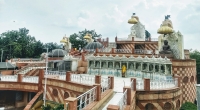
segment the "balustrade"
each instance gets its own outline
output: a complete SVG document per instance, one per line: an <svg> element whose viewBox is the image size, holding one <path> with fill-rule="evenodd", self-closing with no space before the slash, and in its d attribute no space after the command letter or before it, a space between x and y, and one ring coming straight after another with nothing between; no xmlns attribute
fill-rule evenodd
<svg viewBox="0 0 200 110"><path fill-rule="evenodd" d="M17 80L17 76L15 75L3 75L0 77L1 79L1 81L11 81L16 82Z"/></svg>
<svg viewBox="0 0 200 110"><path fill-rule="evenodd" d="M96 95L97 87L96 86L86 92L77 97L77 102L78 100L77 105L77 110L82 110L84 107L93 102L96 100Z"/></svg>
<svg viewBox="0 0 200 110"><path fill-rule="evenodd" d="M36 76L27 76L23 77L22 83L23 82L36 83L38 83L39 78Z"/></svg>
<svg viewBox="0 0 200 110"><path fill-rule="evenodd" d="M110 78L105 78L101 77L101 89L102 93L110 88L111 84L111 82Z"/></svg>
<svg viewBox="0 0 200 110"><path fill-rule="evenodd" d="M119 106L120 110L124 110L124 105L127 105L127 89L126 89L123 94L122 98L120 100L117 105Z"/></svg>
<svg viewBox="0 0 200 110"><path fill-rule="evenodd" d="M75 74L71 74L70 77L72 82L77 82L78 83L91 85L95 84L95 76L91 75L85 75Z"/></svg>

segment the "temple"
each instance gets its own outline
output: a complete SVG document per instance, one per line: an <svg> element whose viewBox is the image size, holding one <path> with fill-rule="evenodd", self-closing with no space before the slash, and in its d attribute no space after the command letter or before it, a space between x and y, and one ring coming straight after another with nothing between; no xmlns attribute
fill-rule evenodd
<svg viewBox="0 0 200 110"><path fill-rule="evenodd" d="M41 59L12 59L8 62L11 69L1 68L0 95L0 107L13 107L15 108L22 107L26 110L38 110L42 105L56 103L64 104L64 109L67 110L179 110L182 104L186 102L190 102L194 103L196 100L196 61L189 58L189 50L184 49L184 39L182 34L178 30L176 33L169 15L167 15L157 31L159 35L153 38L148 32L134 12L128 22L131 26L129 35L123 38L115 37L115 42L109 42L109 38L92 39L91 34L86 34L84 38L87 42L87 45L79 50L71 47L71 44L68 37L64 36L60 42L64 44L64 48L52 50L52 51L41 55ZM10 100L14 98L15 100Z"/></svg>

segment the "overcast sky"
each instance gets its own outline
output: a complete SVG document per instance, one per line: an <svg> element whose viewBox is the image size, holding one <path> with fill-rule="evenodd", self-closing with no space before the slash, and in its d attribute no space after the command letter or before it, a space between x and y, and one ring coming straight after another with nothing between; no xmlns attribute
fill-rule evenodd
<svg viewBox="0 0 200 110"><path fill-rule="evenodd" d="M131 25L127 23L131 16L133 12L139 17L140 21L151 34L153 38L158 38L157 30L164 19L164 16L168 14L171 15L171 19L173 23L174 30L177 31L179 30L184 36L184 43L185 49L196 49L200 50L200 0L136 0L72 0L0 0L0 33L4 32L8 30L17 30L24 27L29 29L29 34L33 36L38 40L40 40L45 43L48 42L59 42L65 34L68 36L74 33L84 30L85 28L89 30L94 30L104 38L109 37L110 41L114 41L114 37L117 35L119 37L128 37L130 30Z"/></svg>

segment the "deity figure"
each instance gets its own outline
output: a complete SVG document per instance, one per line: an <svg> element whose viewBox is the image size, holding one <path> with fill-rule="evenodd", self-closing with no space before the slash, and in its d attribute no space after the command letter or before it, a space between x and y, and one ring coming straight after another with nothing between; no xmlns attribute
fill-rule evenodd
<svg viewBox="0 0 200 110"><path fill-rule="evenodd" d="M158 52L161 54L172 54L172 52L170 46L168 45L168 41L166 40L164 40L164 44L162 48L162 51Z"/></svg>
<svg viewBox="0 0 200 110"><path fill-rule="evenodd" d="M103 62L102 65L103 68L106 68L106 62Z"/></svg>

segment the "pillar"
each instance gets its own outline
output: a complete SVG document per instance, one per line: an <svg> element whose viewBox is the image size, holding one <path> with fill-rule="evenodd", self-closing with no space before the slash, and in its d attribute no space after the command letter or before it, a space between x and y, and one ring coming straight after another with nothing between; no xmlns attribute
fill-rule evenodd
<svg viewBox="0 0 200 110"><path fill-rule="evenodd" d="M99 84L94 84L93 86L95 87L96 85L96 101L100 101L101 99L101 85Z"/></svg>
<svg viewBox="0 0 200 110"><path fill-rule="evenodd" d="M135 78L131 78L131 81L133 81L133 85L131 86L134 86L130 88L133 88L133 91L136 91L136 79Z"/></svg>
<svg viewBox="0 0 200 110"><path fill-rule="evenodd" d="M66 110L77 110L77 98L71 97L69 97L66 99L65 99L64 103L65 101L64 108ZM68 109L67 106L66 107L67 104L65 103L68 103Z"/></svg>
<svg viewBox="0 0 200 110"><path fill-rule="evenodd" d="M115 42L117 42L117 37L115 37Z"/></svg>
<svg viewBox="0 0 200 110"><path fill-rule="evenodd" d="M101 84L101 76L99 75L95 75L95 84Z"/></svg>
<svg viewBox="0 0 200 110"><path fill-rule="evenodd" d="M134 41L134 37L132 37L132 41Z"/></svg>
<svg viewBox="0 0 200 110"><path fill-rule="evenodd" d="M150 79L145 79L144 77L144 90L146 91L150 91Z"/></svg>
<svg viewBox="0 0 200 110"><path fill-rule="evenodd" d="M107 106L107 110L120 110L120 107L118 105L114 105L110 104Z"/></svg>
<svg viewBox="0 0 200 110"><path fill-rule="evenodd" d="M17 81L18 82L22 82L23 80L23 74L18 74Z"/></svg>
<svg viewBox="0 0 200 110"><path fill-rule="evenodd" d="M85 61L85 54L83 53L81 53L82 59L82 61Z"/></svg>
<svg viewBox="0 0 200 110"><path fill-rule="evenodd" d="M112 48L111 53L115 53L115 48Z"/></svg>
<svg viewBox="0 0 200 110"><path fill-rule="evenodd" d="M133 47L132 49L132 54L136 53L135 52L135 49Z"/></svg>
<svg viewBox="0 0 200 110"><path fill-rule="evenodd" d="M38 91L42 90L43 89L42 85L42 81L44 77L44 70L43 69L39 69L39 74L38 87Z"/></svg>
<svg viewBox="0 0 200 110"><path fill-rule="evenodd" d="M123 86L123 91L124 93L126 89L127 91L127 99L126 102L127 100L127 105L131 105L131 88L126 86L124 88Z"/></svg>
<svg viewBox="0 0 200 110"><path fill-rule="evenodd" d="M98 48L96 48L96 53L98 53Z"/></svg>
<svg viewBox="0 0 200 110"><path fill-rule="evenodd" d="M108 76L110 79L110 88L108 89L114 89L114 77L112 76Z"/></svg>
<svg viewBox="0 0 200 110"><path fill-rule="evenodd" d="M66 82L70 82L71 80L71 75L70 71L67 71L66 74Z"/></svg>
<svg viewBox="0 0 200 110"><path fill-rule="evenodd" d="M180 87L181 87L181 77L177 75L175 75L174 78L177 78L177 86Z"/></svg>

